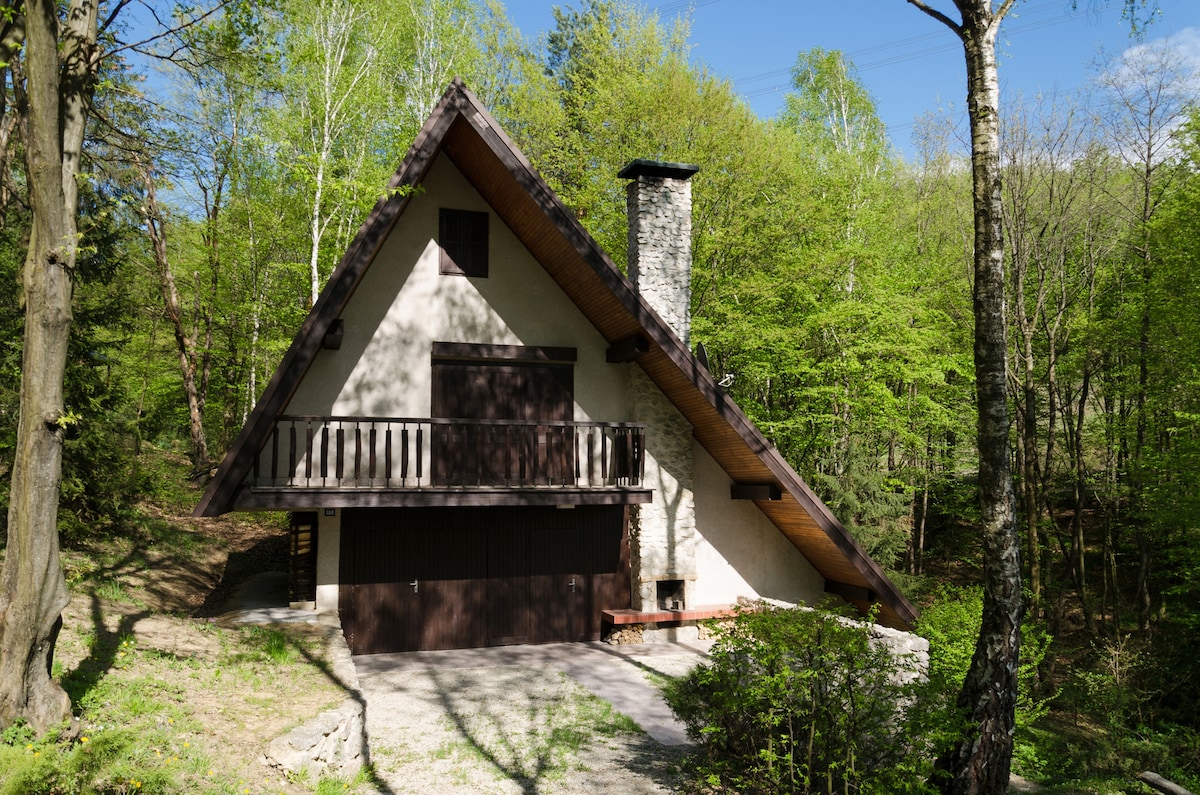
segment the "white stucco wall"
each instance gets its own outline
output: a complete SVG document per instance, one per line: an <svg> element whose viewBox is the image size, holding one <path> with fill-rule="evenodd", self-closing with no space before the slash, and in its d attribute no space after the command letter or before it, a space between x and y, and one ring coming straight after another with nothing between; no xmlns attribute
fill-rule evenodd
<svg viewBox="0 0 1200 795"><path fill-rule="evenodd" d="M732 481L703 447L694 441L694 496L696 508L696 580L694 598L697 605L732 604L740 597L777 599L785 602L814 604L824 598L824 579L752 501L730 499Z"/></svg>
<svg viewBox="0 0 1200 795"><path fill-rule="evenodd" d="M341 510L334 510L335 516L324 516L324 510L318 509L317 569L316 574L316 611L324 613L337 613L339 598L339 583Z"/></svg>
<svg viewBox="0 0 1200 795"><path fill-rule="evenodd" d="M321 350L284 413L426 418L430 416L432 342L575 347L579 353L575 368L576 420L629 421L626 366L606 363L607 343L495 214L489 220L489 276L485 278L440 275L437 241L438 209L444 207L487 212L489 207L448 159L441 155L432 166L418 195L414 196L343 312L344 334L340 350Z"/></svg>

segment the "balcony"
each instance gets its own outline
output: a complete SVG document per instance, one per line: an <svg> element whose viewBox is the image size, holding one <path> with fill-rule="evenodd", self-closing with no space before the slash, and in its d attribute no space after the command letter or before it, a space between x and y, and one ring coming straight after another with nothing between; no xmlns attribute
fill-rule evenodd
<svg viewBox="0 0 1200 795"><path fill-rule="evenodd" d="M238 504L246 508L333 507L423 505L570 504L618 504L650 501L650 492L643 488L645 425L633 423L436 419L318 416L280 416L255 459Z"/></svg>

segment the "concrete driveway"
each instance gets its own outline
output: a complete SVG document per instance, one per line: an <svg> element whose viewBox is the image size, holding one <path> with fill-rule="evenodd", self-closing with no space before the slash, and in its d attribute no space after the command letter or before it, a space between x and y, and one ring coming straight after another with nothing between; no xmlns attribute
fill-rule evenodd
<svg viewBox="0 0 1200 795"><path fill-rule="evenodd" d="M360 684L366 692L384 684L388 675L399 672L521 666L549 666L562 671L596 695L611 703L617 711L631 718L651 737L667 747L689 744L684 727L677 721L648 677L656 675L680 676L707 658L712 641L614 645L598 642L493 647L478 649L363 655L353 657Z"/></svg>
<svg viewBox="0 0 1200 795"><path fill-rule="evenodd" d="M357 656L352 658L366 705L365 724L379 791L425 793L569 793L573 792L670 793L681 783L681 763L690 747L683 726L676 721L651 680L682 674L706 658L709 642L617 645L596 642Z"/></svg>

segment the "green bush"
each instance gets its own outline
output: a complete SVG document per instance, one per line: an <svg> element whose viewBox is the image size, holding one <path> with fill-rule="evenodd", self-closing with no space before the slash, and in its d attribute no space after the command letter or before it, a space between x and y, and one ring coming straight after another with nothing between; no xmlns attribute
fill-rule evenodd
<svg viewBox="0 0 1200 795"><path fill-rule="evenodd" d="M848 621L827 612L800 608L783 610L759 604L720 628L708 662L666 687L667 702L702 748L701 772L712 786L729 786L743 793L878 793L923 792L928 769L922 743L907 731L909 713L917 705L917 688L904 682L911 661L894 656L883 644L872 641L870 625Z"/></svg>

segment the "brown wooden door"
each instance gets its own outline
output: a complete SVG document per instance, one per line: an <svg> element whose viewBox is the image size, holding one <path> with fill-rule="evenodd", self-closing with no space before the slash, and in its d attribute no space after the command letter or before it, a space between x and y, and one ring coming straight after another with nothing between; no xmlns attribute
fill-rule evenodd
<svg viewBox="0 0 1200 795"><path fill-rule="evenodd" d="M353 654L599 639L601 609L629 607L629 571L624 508L608 506L581 507L569 511L543 507L364 509L343 512L340 603L343 627Z"/></svg>
<svg viewBox="0 0 1200 795"><path fill-rule="evenodd" d="M512 420L530 423L568 421L573 418L573 368L568 364L434 361L433 365L432 416L439 419ZM437 485L505 485L516 481L537 484L559 483L574 467L563 429L522 429L464 424L434 427L433 478Z"/></svg>
<svg viewBox="0 0 1200 795"><path fill-rule="evenodd" d="M531 643L531 595L529 585L529 537L519 520L519 511L506 509L479 512L487 528L488 577L488 632L487 645L492 646Z"/></svg>
<svg viewBox="0 0 1200 795"><path fill-rule="evenodd" d="M527 532L530 538L530 587L535 643L585 640L586 613L590 599L586 563L580 529L577 525L573 510L550 510L531 516Z"/></svg>
<svg viewBox="0 0 1200 795"><path fill-rule="evenodd" d="M422 638L423 618L420 602L420 583L416 569L425 547L423 534L404 527L398 510L363 511L347 510L343 512L341 535L339 609L343 630L352 653L359 654L414 650Z"/></svg>
<svg viewBox="0 0 1200 795"><path fill-rule="evenodd" d="M318 519L316 512L295 512L290 515L290 553L289 602L315 601L316 596L317 527Z"/></svg>

